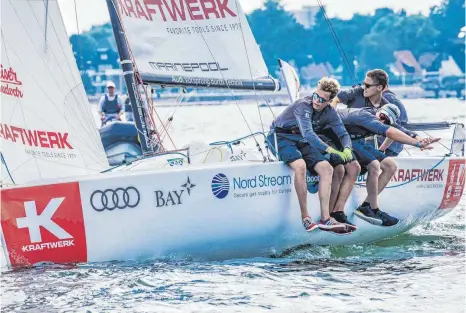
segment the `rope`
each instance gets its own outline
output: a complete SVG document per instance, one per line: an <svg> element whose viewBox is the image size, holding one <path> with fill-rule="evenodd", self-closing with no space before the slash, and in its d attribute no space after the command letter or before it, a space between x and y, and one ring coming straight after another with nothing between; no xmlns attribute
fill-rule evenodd
<svg viewBox="0 0 466 313"><path fill-rule="evenodd" d="M357 79L351 67L351 63L350 63L346 54L338 38L331 22L326 13L326 11L321 1L317 0L318 3L323 13L325 19L329 27L332 36L341 56L342 56L343 60L348 71L351 74L354 84L357 84Z"/></svg>
<svg viewBox="0 0 466 313"><path fill-rule="evenodd" d="M219 151L220 153L220 163L223 159L223 153L221 149L217 147L215 147L213 148L208 150L208 151L202 163L202 164L206 164L205 163L208 157L212 150L213 151L215 149Z"/></svg>
<svg viewBox="0 0 466 313"><path fill-rule="evenodd" d="M126 35L126 31L124 27L124 22L123 24L119 9L116 6L114 1L110 1L115 8L115 11L117 15L122 31L123 29L124 36L126 43L131 59L133 65L133 69L135 78L135 83L142 86L145 94L148 108L153 109L152 100L148 96L146 87L141 83L143 82L140 76L131 47L128 42ZM149 123L153 130L154 130L158 140L158 146L162 151L165 150L160 139L153 117L147 112ZM139 100L142 101L142 97L139 88L136 88L136 92L139 97ZM148 130L148 133L144 135L147 136L149 140L152 140ZM137 129L138 133L142 133L142 130ZM146 115L143 114L142 118L146 119ZM152 111L156 112L155 110ZM174 146L173 142L172 143Z"/></svg>
<svg viewBox="0 0 466 313"><path fill-rule="evenodd" d="M252 72L248 51L247 52L246 40L245 42L243 27L241 26L241 31L243 44L247 59L250 76L250 77L253 82L253 88L256 101L256 105L258 112L260 120L262 130L263 134L265 131L261 114L259 106L258 97L254 82L254 78L252 74ZM264 154L263 155L262 149L257 141L254 142L256 142L256 146L263 157L263 161L266 163L267 159ZM270 159L269 149L266 149L266 151L268 159ZM238 7L238 1L236 1L236 5L237 11L238 12L240 11ZM238 19L241 25L240 15L238 14Z"/></svg>
<svg viewBox="0 0 466 313"><path fill-rule="evenodd" d="M4 164L8 175L13 184L16 184L11 174L4 158L3 153L0 152L1 163L2 162Z"/></svg>
<svg viewBox="0 0 466 313"><path fill-rule="evenodd" d="M234 96L235 101L235 103L240 112L240 113L248 128L250 133L253 134L253 131L240 107L238 102ZM211 56L214 60L216 62L218 61L217 60L206 40L203 33L200 33L201 36ZM265 157L259 144L255 138L254 138L256 145L264 158L264 162L266 161L266 157ZM235 96L234 95L234 94L228 83L226 85L231 95ZM252 76L250 61L249 63L249 58L247 53L247 49L246 48L246 53L248 60L248 65ZM227 81L225 77L221 71L220 70L220 74L225 82ZM195 20L194 22L197 27L198 24ZM242 37L244 42L244 36L242 31ZM255 85L253 81L253 86L255 91ZM188 10L191 11L190 7ZM239 13L238 15L238 20L239 18ZM237 6L237 10L239 11L238 8Z"/></svg>
<svg viewBox="0 0 466 313"><path fill-rule="evenodd" d="M439 144L449 151L451 149L447 147L439 141L438 142ZM425 131L421 131L429 137L433 137L431 136Z"/></svg>

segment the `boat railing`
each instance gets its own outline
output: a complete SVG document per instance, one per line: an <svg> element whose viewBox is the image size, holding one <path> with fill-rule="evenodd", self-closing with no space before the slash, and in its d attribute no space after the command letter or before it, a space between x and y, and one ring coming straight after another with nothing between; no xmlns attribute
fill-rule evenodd
<svg viewBox="0 0 466 313"><path fill-rule="evenodd" d="M258 136L262 136L264 140L265 148L269 150L275 157L278 161L278 155L275 148L276 144L270 142L267 137L269 133L270 134L274 132L271 130L270 132L266 134L265 132L258 132L252 133L246 136L241 137L230 141L219 141L213 142L208 145L213 146L227 146L233 154L233 146L238 145L245 139L254 138ZM256 139L256 145L260 153L261 151L262 153L262 149ZM269 158L264 158L264 161L274 161L273 159Z"/></svg>

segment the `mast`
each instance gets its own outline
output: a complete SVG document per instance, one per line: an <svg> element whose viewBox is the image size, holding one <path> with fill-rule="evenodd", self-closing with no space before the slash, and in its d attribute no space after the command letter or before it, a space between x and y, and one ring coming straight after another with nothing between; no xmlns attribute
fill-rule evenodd
<svg viewBox="0 0 466 313"><path fill-rule="evenodd" d="M112 26L120 58L120 61L125 79L131 104L133 111L136 128L138 131L139 139L141 144L143 155L152 152L148 140L148 129L145 117L144 108L141 100L137 91L138 85L136 82L134 68L130 55L125 36L116 9L116 4L111 0L106 0Z"/></svg>

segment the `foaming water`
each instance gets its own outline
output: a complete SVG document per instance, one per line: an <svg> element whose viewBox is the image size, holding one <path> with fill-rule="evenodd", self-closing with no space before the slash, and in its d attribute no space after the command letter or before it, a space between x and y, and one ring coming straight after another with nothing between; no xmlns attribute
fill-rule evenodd
<svg viewBox="0 0 466 313"><path fill-rule="evenodd" d="M372 244L335 247L321 246L302 246L268 257L217 261L170 257L163 260L147 260L70 265L45 264L29 269L3 273L0 280L2 291L1 302L2 312L260 312L318 312L465 312L466 275L465 264L465 205L463 196L462 205L440 219L393 238ZM173 139L181 144L200 139L208 141L236 138L248 133L240 116L233 122L237 108L232 105L223 107L178 108L173 127ZM412 121L455 120L464 120L464 104L453 99L445 100L413 100L406 103ZM257 121L257 109L253 105L242 107L248 121ZM261 109L265 125L269 125L272 118L269 109ZM447 146L451 132L441 131L439 135ZM162 114L170 115L173 109L164 108ZM252 123L253 131L261 129L260 124ZM439 145L433 153L445 153ZM276 115L284 108L274 108Z"/></svg>
<svg viewBox="0 0 466 313"><path fill-rule="evenodd" d="M153 260L72 265L42 265L32 269L10 272L1 276L3 312L201 312L255 312L272 310L283 311L293 311L388 312L464 312L465 274L464 206L437 221L394 238L370 245L335 247L304 246L269 258L241 259L212 262L199 260Z"/></svg>

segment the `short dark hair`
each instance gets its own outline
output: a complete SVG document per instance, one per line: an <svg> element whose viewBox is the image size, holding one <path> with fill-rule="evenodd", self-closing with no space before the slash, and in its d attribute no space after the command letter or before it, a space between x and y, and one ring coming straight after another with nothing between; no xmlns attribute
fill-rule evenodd
<svg viewBox="0 0 466 313"><path fill-rule="evenodd" d="M366 74L366 76L370 77L375 83L384 86L382 87L386 87L388 84L389 80L388 75L384 70L380 69L373 69L375 70L368 71Z"/></svg>

